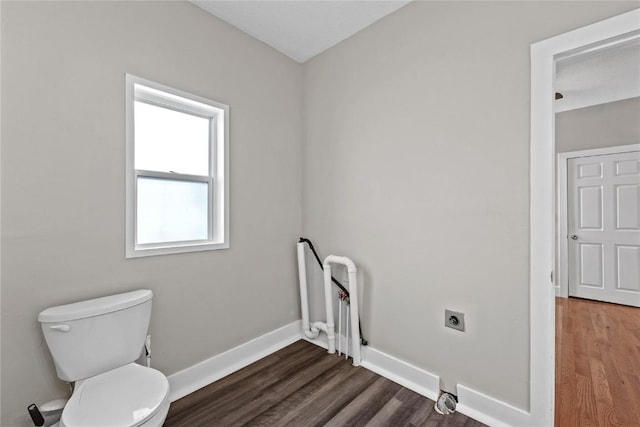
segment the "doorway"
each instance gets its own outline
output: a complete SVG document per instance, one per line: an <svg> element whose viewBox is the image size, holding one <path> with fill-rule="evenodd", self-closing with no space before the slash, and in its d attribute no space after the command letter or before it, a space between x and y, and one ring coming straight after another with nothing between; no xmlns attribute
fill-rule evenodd
<svg viewBox="0 0 640 427"><path fill-rule="evenodd" d="M530 316L531 367L530 374L531 404L530 410L532 422L536 425L552 425L554 417L555 354L555 290L553 286L555 257L555 177L554 92L555 60L560 56L582 51L596 45L602 45L603 41L611 41L640 33L640 9L629 12L531 45L531 106L530 209L531 215L530 232Z"/></svg>
<svg viewBox="0 0 640 427"><path fill-rule="evenodd" d="M640 399L640 386L634 385L640 368L631 361L640 359L640 350L633 344L640 329L640 267L640 153L637 148L640 143L640 34L634 33L595 44L555 58L555 148L557 153L557 231L558 250L556 287L563 290L556 298L556 338L555 425L640 425L640 412L636 404Z"/></svg>

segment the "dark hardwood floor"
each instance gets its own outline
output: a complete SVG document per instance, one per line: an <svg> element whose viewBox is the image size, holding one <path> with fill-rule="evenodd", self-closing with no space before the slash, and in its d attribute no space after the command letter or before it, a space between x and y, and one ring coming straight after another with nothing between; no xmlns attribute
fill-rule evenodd
<svg viewBox="0 0 640 427"><path fill-rule="evenodd" d="M556 298L556 384L555 425L559 427L616 426L635 427L640 426L640 308L631 307L574 298Z"/></svg>
<svg viewBox="0 0 640 427"><path fill-rule="evenodd" d="M329 355L325 350L305 341L299 341L259 361L173 403L164 426L297 426L417 426L434 427L439 426L476 427L484 425L458 413L447 416L439 415L433 408L434 402L364 368L352 366L351 362L335 355Z"/></svg>

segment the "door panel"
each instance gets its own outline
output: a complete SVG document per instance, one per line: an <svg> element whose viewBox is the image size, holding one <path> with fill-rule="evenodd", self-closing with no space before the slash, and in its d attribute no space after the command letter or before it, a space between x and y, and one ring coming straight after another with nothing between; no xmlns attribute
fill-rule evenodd
<svg viewBox="0 0 640 427"><path fill-rule="evenodd" d="M629 185L620 185L616 186L616 205L617 229L622 230L640 230L640 209L638 209L640 202L640 185L634 184Z"/></svg>
<svg viewBox="0 0 640 427"><path fill-rule="evenodd" d="M619 245L616 247L617 251L616 268L617 266L617 289L640 292L640 246L625 246Z"/></svg>
<svg viewBox="0 0 640 427"><path fill-rule="evenodd" d="M603 249L602 245L594 244L580 244L580 264L581 268L580 283L581 286L589 286L602 288L604 283L603 276Z"/></svg>
<svg viewBox="0 0 640 427"><path fill-rule="evenodd" d="M640 152L633 152L568 159L568 195L569 295L640 307Z"/></svg>
<svg viewBox="0 0 640 427"><path fill-rule="evenodd" d="M591 229L602 230L603 226L602 219L602 210L603 206L602 199L602 187L598 186L591 187L579 187L580 195L579 199L580 221L580 227L583 229Z"/></svg>
<svg viewBox="0 0 640 427"><path fill-rule="evenodd" d="M598 177L602 177L602 164L598 162L599 163L593 163L581 165L579 167L579 178Z"/></svg>
<svg viewBox="0 0 640 427"><path fill-rule="evenodd" d="M616 175L620 176L621 175L631 175L640 173L640 161L636 160L627 160L623 161L616 161Z"/></svg>

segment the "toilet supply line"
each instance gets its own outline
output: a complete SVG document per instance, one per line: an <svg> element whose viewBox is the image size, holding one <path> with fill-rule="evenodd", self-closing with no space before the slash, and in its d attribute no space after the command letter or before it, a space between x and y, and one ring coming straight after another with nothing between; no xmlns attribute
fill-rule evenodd
<svg viewBox="0 0 640 427"><path fill-rule="evenodd" d="M40 407L35 403L28 406L27 410L33 422L36 427L52 427L57 424L61 417L63 409L67 403L68 399L56 399L40 405Z"/></svg>

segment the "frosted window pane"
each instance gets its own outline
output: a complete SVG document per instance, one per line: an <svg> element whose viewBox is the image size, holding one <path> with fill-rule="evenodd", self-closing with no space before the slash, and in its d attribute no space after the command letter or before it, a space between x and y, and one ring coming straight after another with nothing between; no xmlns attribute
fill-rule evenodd
<svg viewBox="0 0 640 427"><path fill-rule="evenodd" d="M210 120L200 117L136 101L134 105L135 153L135 168L138 169L167 172L173 171L179 173L205 176L209 175L209 142Z"/></svg>
<svg viewBox="0 0 640 427"><path fill-rule="evenodd" d="M208 183L204 182L184 181L143 177L138 177L137 206L137 240L138 244L199 240L208 240Z"/></svg>

